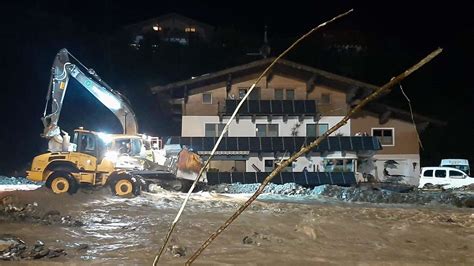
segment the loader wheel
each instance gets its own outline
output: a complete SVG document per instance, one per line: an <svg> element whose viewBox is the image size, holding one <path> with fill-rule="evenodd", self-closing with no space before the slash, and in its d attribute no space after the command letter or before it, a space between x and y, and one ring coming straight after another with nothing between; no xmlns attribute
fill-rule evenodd
<svg viewBox="0 0 474 266"><path fill-rule="evenodd" d="M51 176L48 181L50 187L52 191L56 194L60 194L68 192L68 193L72 194L76 192L77 192L77 185L75 181L71 175L69 173L65 172L56 172L51 175Z"/></svg>
<svg viewBox="0 0 474 266"><path fill-rule="evenodd" d="M127 196L132 194L133 190L133 183L128 179L120 179L114 184L113 189L116 195L121 196Z"/></svg>

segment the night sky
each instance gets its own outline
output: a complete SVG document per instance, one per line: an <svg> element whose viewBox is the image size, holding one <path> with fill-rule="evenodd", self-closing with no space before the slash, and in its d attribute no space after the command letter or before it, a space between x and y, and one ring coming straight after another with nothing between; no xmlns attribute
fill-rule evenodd
<svg viewBox="0 0 474 266"><path fill-rule="evenodd" d="M9 174L16 170L22 171L35 155L45 151L46 141L38 136L42 131L41 117L43 111L52 62L57 51L66 47L82 61L94 69L113 87L129 97L145 132L160 135L179 134L179 125L170 125L165 116L162 121L155 116L163 102L149 95L149 87L159 81L174 81L177 76L154 73L152 69L139 74L140 61L125 61L121 64L111 63L121 61L120 54L109 52L110 47L118 44L111 42L105 45L103 40L122 29L126 25L173 12L207 23L218 28L230 28L249 37L247 50L261 42L263 26L268 24L270 43L276 53L312 27L353 7L356 11L322 31L343 30L358 31L369 44L369 56L365 57L362 69L354 69L352 77L370 83L381 85L438 47L444 48L444 52L436 59L406 80L403 85L411 99L415 112L448 122L445 128L430 127L422 136L425 148L422 154L422 166L439 162L441 158L458 157L474 160L473 121L474 87L472 82L474 57L474 20L472 16L474 4L468 2L448 1L438 4L433 1L326 1L294 1L263 3L258 1L77 1L1 1L0 8L2 12L2 68L1 75L2 81L0 109L3 122L0 132L0 174ZM70 82L59 125L71 132L74 127L83 125L95 130L115 131L120 127L112 114L77 84ZM313 54L312 45L317 45L317 35L297 48L286 58L302 63L309 58L328 58L323 55ZM193 69L197 75L233 65L236 61L229 57L205 66L206 60L201 58L194 66L204 65L202 71ZM404 109L408 108L400 93L396 91L381 100ZM324 63L310 65L338 73L322 60L316 61ZM258 58L245 57L243 52L241 62L249 62ZM97 122L98 117L106 119ZM144 82L142 76L150 80Z"/></svg>

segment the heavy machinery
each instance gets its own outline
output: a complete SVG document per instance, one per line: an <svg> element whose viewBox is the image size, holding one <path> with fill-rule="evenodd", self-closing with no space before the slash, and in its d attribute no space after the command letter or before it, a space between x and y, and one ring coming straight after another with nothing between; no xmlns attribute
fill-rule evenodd
<svg viewBox="0 0 474 266"><path fill-rule="evenodd" d="M42 119L44 130L42 136L49 140L48 147L49 152L37 156L33 159L31 170L27 172L27 177L34 181L44 181L47 187L51 188L54 193L75 193L81 184L86 184L96 186L110 186L114 194L121 196L138 195L142 189L147 188L147 181L161 179L179 182L178 188L185 189L195 177L202 164L199 156L180 147L172 149L164 149L159 138L146 136L138 133L138 127L135 115L127 99L104 82L93 69L87 68L65 49L61 49L57 54L53 64L50 82L46 100L46 105ZM109 134L87 130L80 128L75 130L72 143L68 133L61 130L58 124L63 101L70 77L74 78L112 112L121 123L123 130L122 134ZM69 56L75 60L79 65L70 62ZM178 162L184 160L188 162L180 166ZM86 70L89 76L84 73L80 67Z"/></svg>

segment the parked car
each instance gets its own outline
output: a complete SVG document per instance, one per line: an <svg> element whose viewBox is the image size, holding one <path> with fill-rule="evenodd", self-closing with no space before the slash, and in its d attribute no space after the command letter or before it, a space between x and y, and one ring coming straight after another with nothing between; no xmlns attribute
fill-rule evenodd
<svg viewBox="0 0 474 266"><path fill-rule="evenodd" d="M456 188L468 185L474 183L474 177L469 176L461 170L451 167L423 167L422 172L420 177L419 188L432 185L441 185L445 188Z"/></svg>

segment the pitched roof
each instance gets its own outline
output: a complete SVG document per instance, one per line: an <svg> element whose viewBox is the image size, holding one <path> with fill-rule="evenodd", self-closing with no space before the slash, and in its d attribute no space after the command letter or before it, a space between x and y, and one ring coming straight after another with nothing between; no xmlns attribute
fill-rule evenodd
<svg viewBox="0 0 474 266"><path fill-rule="evenodd" d="M233 78L255 72L262 71L276 59L273 57L255 61L245 64L229 68L215 72L206 74L193 78L164 85L152 87L151 90L154 93L165 91L172 89L184 89L185 86L188 90L227 80L230 74ZM272 73L285 72L299 73L303 79L308 80L314 75L318 78L328 81L333 81L344 84L349 86L370 89L372 90L378 88L378 86L349 78L322 70L283 59L280 59L272 69Z"/></svg>

